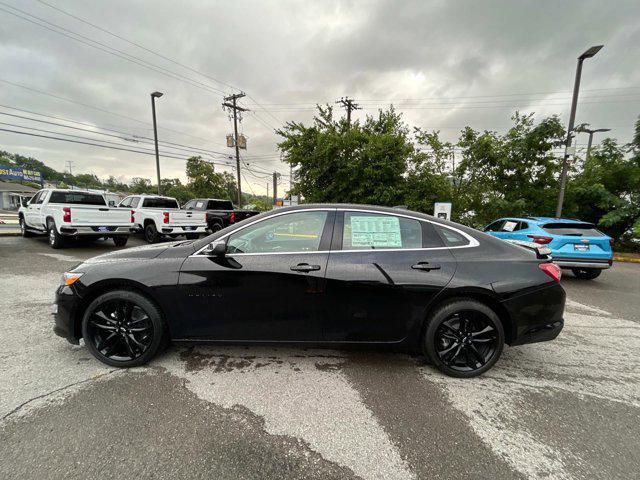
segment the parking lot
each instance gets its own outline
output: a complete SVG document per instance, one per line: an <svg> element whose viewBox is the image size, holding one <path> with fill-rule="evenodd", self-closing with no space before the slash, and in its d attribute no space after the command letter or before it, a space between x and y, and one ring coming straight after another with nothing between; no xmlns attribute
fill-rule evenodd
<svg viewBox="0 0 640 480"><path fill-rule="evenodd" d="M499 363L487 374L471 381L446 378L419 358L401 353L321 350L300 348L172 347L148 366L125 371L110 368L93 359L83 346L73 346L53 334L50 307L61 273L89 257L115 249L111 241L53 251L43 238L0 237L0 444L0 478L255 478L361 478L365 479L488 478L510 479L637 478L640 462L640 264L620 263L594 281L578 281L569 272L562 281L568 293L565 329L556 341L506 349ZM128 246L143 244L140 239L130 239Z"/></svg>

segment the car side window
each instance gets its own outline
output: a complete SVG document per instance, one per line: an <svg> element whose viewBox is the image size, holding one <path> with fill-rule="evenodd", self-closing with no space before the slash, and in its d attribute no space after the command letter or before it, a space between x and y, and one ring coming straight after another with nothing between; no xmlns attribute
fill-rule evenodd
<svg viewBox="0 0 640 480"><path fill-rule="evenodd" d="M140 202L140 197L133 197L131 203L131 207L133 208L137 208Z"/></svg>
<svg viewBox="0 0 640 480"><path fill-rule="evenodd" d="M518 226L519 222L514 220L506 220L500 230L500 231L505 232L513 232L517 230L518 230Z"/></svg>
<svg viewBox="0 0 640 480"><path fill-rule="evenodd" d="M119 207L130 207L131 205L132 197L126 197L119 205Z"/></svg>
<svg viewBox="0 0 640 480"><path fill-rule="evenodd" d="M195 202L194 200L191 200L184 205L183 209L187 210L192 209L193 209Z"/></svg>
<svg viewBox="0 0 640 480"><path fill-rule="evenodd" d="M42 191L38 191L30 200L30 204L35 204L39 201L38 200L42 193Z"/></svg>
<svg viewBox="0 0 640 480"><path fill-rule="evenodd" d="M423 232L421 222L415 219L390 215L365 212L345 212L344 218L342 248L344 250L398 249L423 248Z"/></svg>
<svg viewBox="0 0 640 480"><path fill-rule="evenodd" d="M446 246L451 247L455 247L468 245L470 243L467 237L451 229L437 225L433 225L442 238Z"/></svg>
<svg viewBox="0 0 640 480"><path fill-rule="evenodd" d="M40 204L42 204L43 203L48 192L46 191L41 191L35 203Z"/></svg>
<svg viewBox="0 0 640 480"><path fill-rule="evenodd" d="M519 230L525 230L529 228L529 226L527 222L520 222L518 229Z"/></svg>
<svg viewBox="0 0 640 480"><path fill-rule="evenodd" d="M327 211L310 211L286 214L266 219L243 229L231 235L227 243L227 252L231 254L236 253L282 253L316 251L319 249L321 239L327 216Z"/></svg>
<svg viewBox="0 0 640 480"><path fill-rule="evenodd" d="M501 227L504 222L504 220L498 220L485 227L484 231L490 231L494 232L496 231L500 231Z"/></svg>

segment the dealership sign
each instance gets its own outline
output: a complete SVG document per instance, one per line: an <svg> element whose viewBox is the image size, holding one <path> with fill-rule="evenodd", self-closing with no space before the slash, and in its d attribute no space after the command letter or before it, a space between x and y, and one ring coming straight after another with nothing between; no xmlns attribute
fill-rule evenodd
<svg viewBox="0 0 640 480"><path fill-rule="evenodd" d="M0 179L4 179L26 181L34 182L38 183L42 183L42 176L41 172L21 167L0 165Z"/></svg>

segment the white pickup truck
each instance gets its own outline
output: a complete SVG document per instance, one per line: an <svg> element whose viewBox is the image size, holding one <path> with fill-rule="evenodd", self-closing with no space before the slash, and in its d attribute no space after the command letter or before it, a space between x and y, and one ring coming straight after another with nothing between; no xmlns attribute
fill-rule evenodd
<svg viewBox="0 0 640 480"><path fill-rule="evenodd" d="M150 195L134 195L124 198L118 207L130 210L134 230L144 232L145 239L150 243L156 243L163 236L169 236L174 238L180 235L185 235L187 239L195 239L206 232L206 212L180 210L176 198Z"/></svg>
<svg viewBox="0 0 640 480"><path fill-rule="evenodd" d="M18 212L20 226L23 237L28 237L34 234L47 234L51 248L62 248L68 239L81 237L88 238L94 238L107 237L112 238L116 246L123 246L127 243L132 224L131 214L116 207L110 208L107 204L104 195L87 191L59 189L44 189L37 192Z"/></svg>

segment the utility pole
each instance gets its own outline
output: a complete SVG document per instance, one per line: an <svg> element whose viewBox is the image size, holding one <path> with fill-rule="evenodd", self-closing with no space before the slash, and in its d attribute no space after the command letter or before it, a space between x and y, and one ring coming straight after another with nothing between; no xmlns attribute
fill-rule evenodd
<svg viewBox="0 0 640 480"><path fill-rule="evenodd" d="M277 186L278 178L280 175L279 173L274 171L273 174L273 205L276 205L277 201Z"/></svg>
<svg viewBox="0 0 640 480"><path fill-rule="evenodd" d="M267 180L266 185L267 197L269 197L269 183Z"/></svg>
<svg viewBox="0 0 640 480"><path fill-rule="evenodd" d="M154 141L155 145L156 167L157 171L157 187L158 195L161 195L161 182L160 167L159 154L158 141L157 128L156 115L155 102L156 98L160 98L164 94L161 92L156 91L156 92L151 93L152 115L153 117Z"/></svg>
<svg viewBox="0 0 640 480"><path fill-rule="evenodd" d="M67 163L69 170L69 174L70 176L74 175L72 173L72 166L74 162L69 160L65 163Z"/></svg>
<svg viewBox="0 0 640 480"><path fill-rule="evenodd" d="M588 133L589 135L586 157L585 161L588 162L592 145L593 136L595 133L604 132L612 130L608 128L593 129L587 128L590 124L585 123L576 127L575 130L577 132Z"/></svg>
<svg viewBox="0 0 640 480"><path fill-rule="evenodd" d="M236 158L237 176L237 184L238 188L237 197L237 204L240 209L242 202L241 179L240 161L238 139L238 130L237 125L239 116L237 112L243 112L250 111L247 109L237 105L237 100L245 96L245 93L241 92L242 93L235 94L225 97L222 106L225 107L231 111L233 116L234 130L234 142Z"/></svg>
<svg viewBox="0 0 640 480"><path fill-rule="evenodd" d="M569 150L572 143L575 118L583 63L585 59L590 58L597 54L604 45L599 45L591 47L579 56L576 70L570 115L564 154L563 157L556 211L556 219L561 217L567 178Z"/></svg>
<svg viewBox="0 0 640 480"><path fill-rule="evenodd" d="M353 100L348 97L343 97L334 103L339 104L346 108L347 114L347 124L350 129L351 122L351 110L357 110L361 109Z"/></svg>

